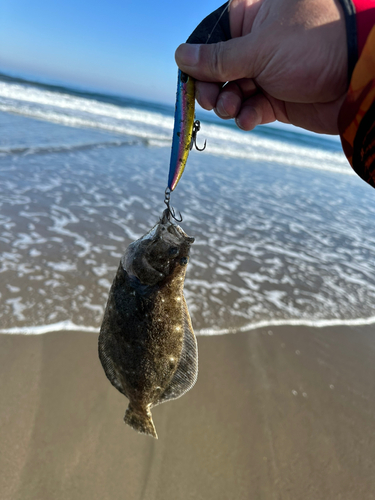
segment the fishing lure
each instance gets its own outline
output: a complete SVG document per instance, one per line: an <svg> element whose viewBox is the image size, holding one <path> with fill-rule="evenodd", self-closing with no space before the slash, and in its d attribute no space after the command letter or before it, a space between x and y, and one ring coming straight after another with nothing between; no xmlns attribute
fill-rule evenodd
<svg viewBox="0 0 375 500"><path fill-rule="evenodd" d="M199 148L196 143L196 135L200 128L200 124L199 120L195 120L195 84L193 79L179 69L178 74L177 94L176 101L175 114L171 156L168 183L168 190L173 191L177 185L185 168L187 159L190 151L194 145L200 151L205 150L206 142L204 144L203 148Z"/></svg>
<svg viewBox="0 0 375 500"><path fill-rule="evenodd" d="M196 135L200 128L200 124L199 120L195 120L195 86L194 79L183 72L179 69L178 76L177 93L170 165L168 183L166 194L166 202L168 207L169 198L167 198L176 187L184 171L189 153L194 145L198 151L204 150L206 146L206 140L202 149L196 145ZM229 19L229 7L232 0L229 0L215 11L205 18L188 38L187 43L200 44L216 43L221 41L225 41L231 38Z"/></svg>

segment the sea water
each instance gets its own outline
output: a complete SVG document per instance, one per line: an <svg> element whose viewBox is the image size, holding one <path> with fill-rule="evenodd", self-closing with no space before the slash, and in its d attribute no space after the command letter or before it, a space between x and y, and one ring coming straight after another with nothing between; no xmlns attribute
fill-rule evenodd
<svg viewBox="0 0 375 500"><path fill-rule="evenodd" d="M185 284L185 294L195 330L202 334L237 332L261 326L280 324L359 324L375 322L375 191L353 173L342 152L338 138L310 134L299 129L264 126L247 133L238 130L232 122L221 121L208 114L201 114L201 129L197 140L199 145L208 140L205 152L192 151L182 178L172 197L172 204L183 216L182 229L195 238ZM168 173L173 123L173 107L139 101L123 97L30 83L3 77L0 85L0 333L36 333L73 328L98 332L110 286L122 254L129 243L143 235L161 216Z"/></svg>

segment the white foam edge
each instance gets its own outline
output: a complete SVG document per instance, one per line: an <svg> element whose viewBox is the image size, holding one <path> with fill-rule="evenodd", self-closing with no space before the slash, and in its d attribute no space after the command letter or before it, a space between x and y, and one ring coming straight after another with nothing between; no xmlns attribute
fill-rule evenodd
<svg viewBox="0 0 375 500"><path fill-rule="evenodd" d="M99 327L94 327L78 325L75 324L69 320L67 320L48 325L32 326L16 327L10 328L0 329L0 334L10 334L33 335L38 335L55 332L62 331L75 331L99 333Z"/></svg>
<svg viewBox="0 0 375 500"><path fill-rule="evenodd" d="M214 329L205 329L195 330L196 335L201 336L218 335L231 334L250 331L263 328L282 326L304 326L316 328L320 328L336 326L362 326L375 324L375 316L367 318L347 319L348 320L339 319L321 320L305 319L273 320L269 321L261 321L254 323L250 323L238 328ZM69 320L47 325L17 327L0 329L0 334L38 335L61 331L79 331L84 332L99 333L99 327L77 325Z"/></svg>
<svg viewBox="0 0 375 500"><path fill-rule="evenodd" d="M249 323L241 327L235 328L215 329L213 328L197 330L195 331L196 335L206 336L213 335L218 335L231 334L265 328L281 326L303 326L317 328L340 326L362 326L375 324L375 316L367 318L345 319L321 319L317 320L311 319L296 319L261 321L254 323Z"/></svg>

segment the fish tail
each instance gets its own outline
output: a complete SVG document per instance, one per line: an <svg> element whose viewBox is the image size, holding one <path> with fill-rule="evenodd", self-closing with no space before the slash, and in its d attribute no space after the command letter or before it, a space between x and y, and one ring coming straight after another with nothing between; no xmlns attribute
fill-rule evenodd
<svg viewBox="0 0 375 500"><path fill-rule="evenodd" d="M150 410L147 408L139 408L135 409L130 403L124 415L124 422L140 433L142 433L153 436L154 438L158 439L158 438Z"/></svg>

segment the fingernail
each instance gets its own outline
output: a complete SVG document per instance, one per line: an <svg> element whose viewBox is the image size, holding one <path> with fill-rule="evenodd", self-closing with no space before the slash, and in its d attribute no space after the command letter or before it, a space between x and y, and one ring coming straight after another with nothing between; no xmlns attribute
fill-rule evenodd
<svg viewBox="0 0 375 500"><path fill-rule="evenodd" d="M238 119L239 118L235 118L235 122L238 128L240 128L241 130L245 130L244 129L241 125Z"/></svg>
<svg viewBox="0 0 375 500"><path fill-rule="evenodd" d="M179 63L188 66L194 66L198 64L199 58L199 50L200 46L196 44L183 44L177 49L176 56L177 63Z"/></svg>
<svg viewBox="0 0 375 500"><path fill-rule="evenodd" d="M222 100L219 99L219 100L215 109L215 113L220 117L224 119L229 118L229 116L224 107Z"/></svg>

